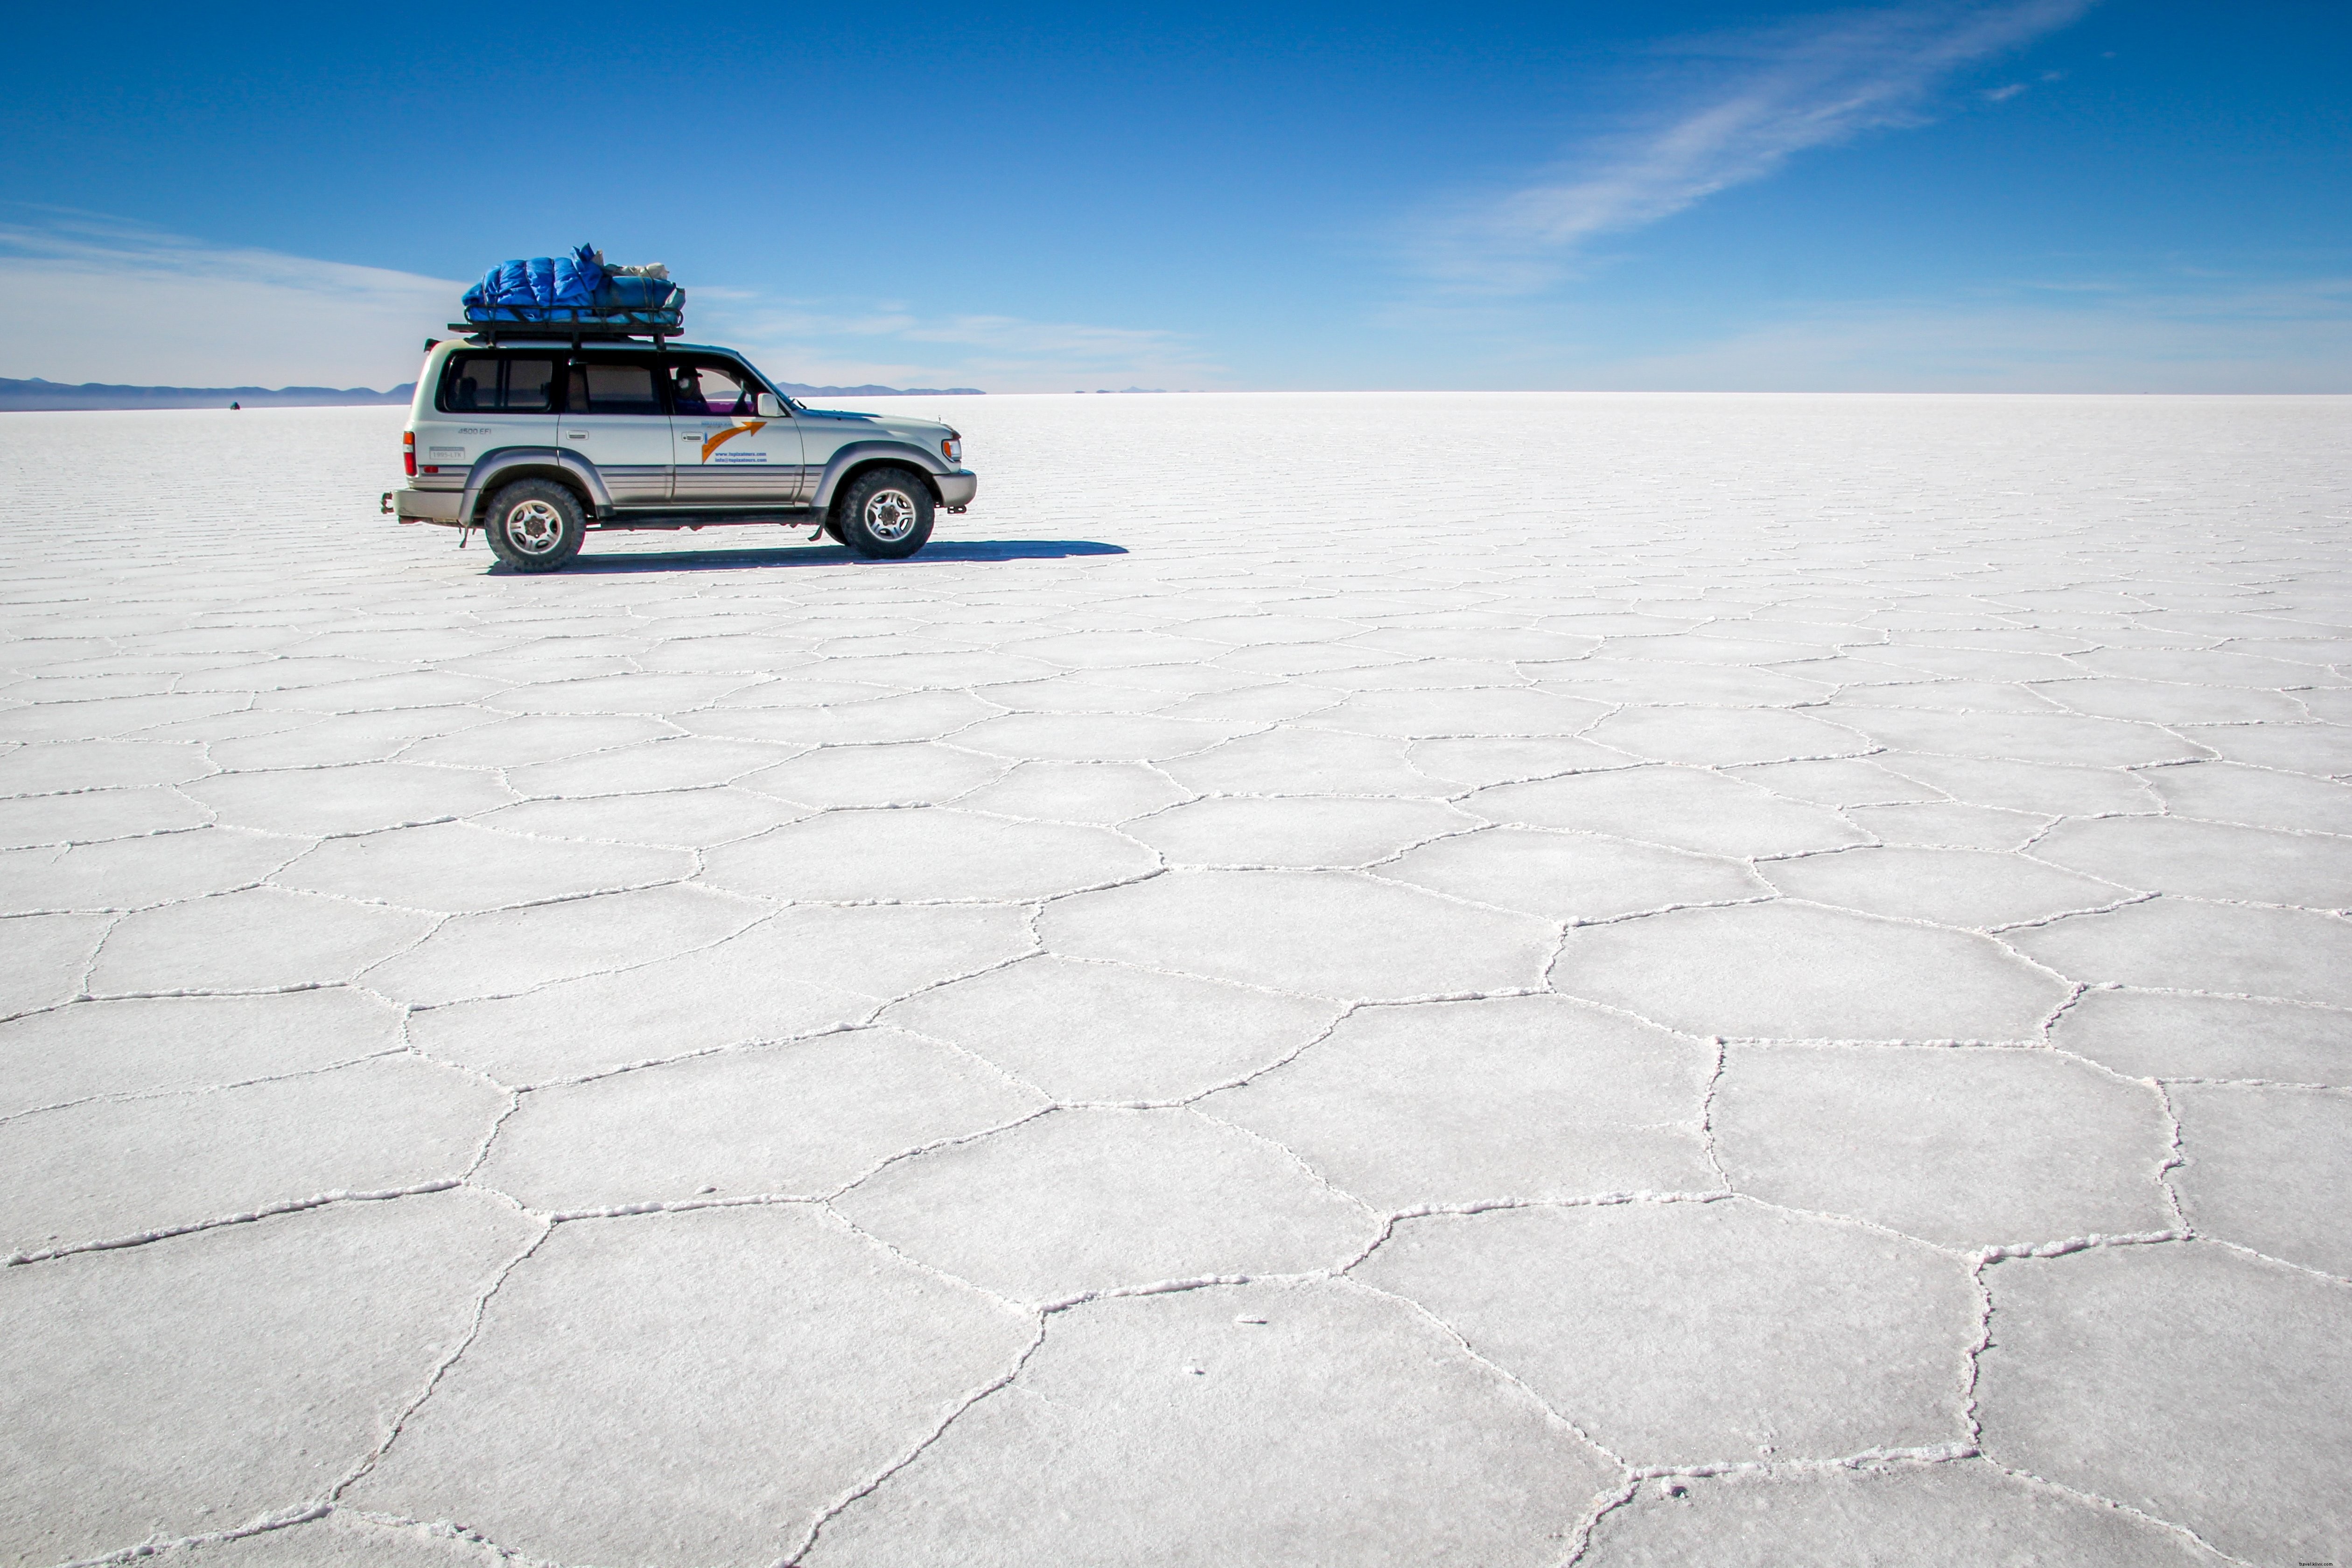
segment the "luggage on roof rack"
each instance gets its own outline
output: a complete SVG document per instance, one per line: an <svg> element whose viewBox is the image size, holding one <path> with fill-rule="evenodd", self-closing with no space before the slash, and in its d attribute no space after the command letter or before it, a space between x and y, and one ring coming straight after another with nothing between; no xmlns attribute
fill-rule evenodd
<svg viewBox="0 0 2352 1568"><path fill-rule="evenodd" d="M524 335L517 329L532 329L563 337L675 336L682 330L684 290L661 276L611 271L593 247L583 245L567 257L509 260L495 266L462 297L464 321L451 323L452 329L498 337Z"/></svg>

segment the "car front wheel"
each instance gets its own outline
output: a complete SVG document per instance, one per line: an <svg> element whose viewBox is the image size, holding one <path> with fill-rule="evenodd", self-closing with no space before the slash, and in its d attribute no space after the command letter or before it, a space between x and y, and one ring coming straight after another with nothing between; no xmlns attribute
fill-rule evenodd
<svg viewBox="0 0 2352 1568"><path fill-rule="evenodd" d="M929 489L914 472L902 468L881 468L858 476L841 500L837 515L846 544L858 555L884 559L904 559L920 551L931 534L935 510Z"/></svg>
<svg viewBox="0 0 2352 1568"><path fill-rule="evenodd" d="M578 499L568 488L547 480L529 479L508 485L494 494L484 520L485 535L499 561L520 572L545 573L560 569L576 557L584 538L584 515Z"/></svg>

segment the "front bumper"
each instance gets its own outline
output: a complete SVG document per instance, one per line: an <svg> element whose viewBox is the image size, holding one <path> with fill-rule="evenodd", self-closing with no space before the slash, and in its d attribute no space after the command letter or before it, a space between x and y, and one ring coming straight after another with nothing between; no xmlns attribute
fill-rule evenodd
<svg viewBox="0 0 2352 1568"><path fill-rule="evenodd" d="M384 513L397 516L401 522L423 521L456 525L461 521L464 491L457 489L423 490L404 488L384 495L382 509Z"/></svg>
<svg viewBox="0 0 2352 1568"><path fill-rule="evenodd" d="M948 474L934 476L934 481L938 487L941 504L950 510L961 510L969 505L976 494L977 476L970 471L958 470Z"/></svg>

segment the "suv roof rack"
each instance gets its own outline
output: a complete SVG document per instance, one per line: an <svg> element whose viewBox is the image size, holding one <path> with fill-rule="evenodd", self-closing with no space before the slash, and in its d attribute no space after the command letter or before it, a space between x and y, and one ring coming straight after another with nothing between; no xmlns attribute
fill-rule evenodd
<svg viewBox="0 0 2352 1568"><path fill-rule="evenodd" d="M589 343L635 342L649 339L657 349L665 346L664 341L683 336L682 318L661 325L617 320L452 321L447 329L482 345L495 345L502 342L569 342L575 349Z"/></svg>

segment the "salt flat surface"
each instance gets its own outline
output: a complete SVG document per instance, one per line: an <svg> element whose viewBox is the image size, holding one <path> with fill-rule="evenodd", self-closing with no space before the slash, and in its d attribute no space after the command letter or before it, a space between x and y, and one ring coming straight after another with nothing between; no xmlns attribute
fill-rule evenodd
<svg viewBox="0 0 2352 1568"><path fill-rule="evenodd" d="M0 424L0 1557L50 1565L148 1549L201 1564L2292 1564L2352 1562L2352 576L2347 400L1303 395L956 400L982 494L916 562L867 564L775 531L601 538L562 576L504 575L481 546L377 517L400 423L385 410L12 415Z"/></svg>

